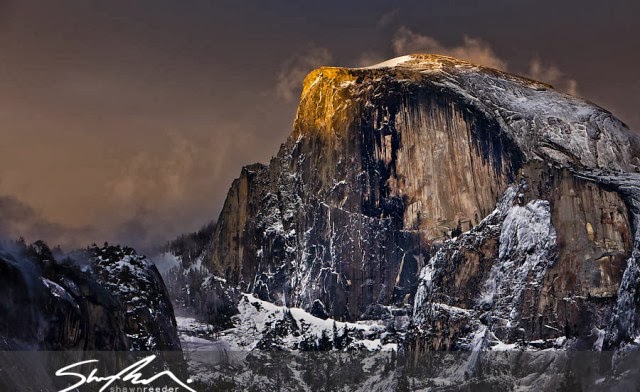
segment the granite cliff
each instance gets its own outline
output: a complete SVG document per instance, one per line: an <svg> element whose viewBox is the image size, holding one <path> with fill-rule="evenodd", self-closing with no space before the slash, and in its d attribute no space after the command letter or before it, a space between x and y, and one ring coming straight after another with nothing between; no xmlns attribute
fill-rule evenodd
<svg viewBox="0 0 640 392"><path fill-rule="evenodd" d="M318 308L334 319L353 321L373 317L393 309L410 309L415 340L410 343L415 350L469 348L475 335L482 335L482 345L539 341L548 346L560 339L576 339L590 347L613 347L638 337L638 219L640 175L640 138L609 112L585 100L555 91L550 85L443 56L415 54L362 69L323 67L307 75L292 133L268 165L256 164L245 167L232 185L205 255L209 268L239 290L276 304L307 309Z"/></svg>

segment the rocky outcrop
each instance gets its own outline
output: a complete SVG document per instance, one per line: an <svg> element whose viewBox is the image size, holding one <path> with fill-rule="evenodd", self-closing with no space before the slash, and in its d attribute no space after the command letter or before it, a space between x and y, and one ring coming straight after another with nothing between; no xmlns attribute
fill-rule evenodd
<svg viewBox="0 0 640 392"><path fill-rule="evenodd" d="M413 303L416 338L411 344L416 349L448 349L541 341L543 345L554 345L557 339L570 339L574 345L600 348L635 340L638 335L638 233L640 138L607 111L584 100L557 92L549 85L442 56L418 55L401 57L366 69L320 68L306 78L292 134L269 165L247 165L232 186L216 226L208 254L210 269L241 289L270 302L309 310L320 305L329 318L357 320L381 305L401 306Z"/></svg>
<svg viewBox="0 0 640 392"><path fill-rule="evenodd" d="M0 315L0 347L4 350L81 350L104 351L149 350L180 350L173 310L159 273L144 257L136 255L132 249L109 246L103 248L93 247L75 254L70 258L57 259L43 242L37 242L27 247L20 243L7 245L0 252Z"/></svg>
<svg viewBox="0 0 640 392"><path fill-rule="evenodd" d="M168 293L161 276L154 264L147 260L145 256L138 255L132 248L114 246L106 246L102 248L93 247L88 250L91 268L98 281L123 307L125 323L124 332L128 338L131 350L137 351L158 350L162 351L171 350L180 350L180 343L177 333L176 323L173 308Z"/></svg>

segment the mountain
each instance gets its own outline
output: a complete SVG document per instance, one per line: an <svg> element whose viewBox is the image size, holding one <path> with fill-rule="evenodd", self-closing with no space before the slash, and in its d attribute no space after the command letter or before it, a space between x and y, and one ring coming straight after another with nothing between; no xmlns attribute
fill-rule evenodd
<svg viewBox="0 0 640 392"><path fill-rule="evenodd" d="M470 348L475 338L484 347L499 344L551 346L564 342L575 347L606 348L632 343L639 335L638 289L640 180L640 137L607 111L583 99L558 92L547 84L443 56L414 54L360 69L322 67L306 77L292 133L268 165L254 164L243 168L239 179L234 180L203 256L203 264L229 286L277 305L317 311L342 322L381 317L381 309L411 309L413 331L407 343L414 351Z"/></svg>

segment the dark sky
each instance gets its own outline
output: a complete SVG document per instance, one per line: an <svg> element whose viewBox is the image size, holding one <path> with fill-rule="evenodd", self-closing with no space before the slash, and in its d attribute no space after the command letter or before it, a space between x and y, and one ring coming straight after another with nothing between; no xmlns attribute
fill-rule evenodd
<svg viewBox="0 0 640 392"><path fill-rule="evenodd" d="M637 1L373 1L328 1L316 2L268 1L130 0L0 1L0 235L38 237L72 246L107 240L126 242L143 248L197 228L217 216L229 186L244 164L268 161L290 132L301 82L306 73L319 65L362 66L411 52L432 52L452 55L541 79L611 110L633 129L640 129L640 81L636 65L640 63L640 34L636 31L640 5Z"/></svg>

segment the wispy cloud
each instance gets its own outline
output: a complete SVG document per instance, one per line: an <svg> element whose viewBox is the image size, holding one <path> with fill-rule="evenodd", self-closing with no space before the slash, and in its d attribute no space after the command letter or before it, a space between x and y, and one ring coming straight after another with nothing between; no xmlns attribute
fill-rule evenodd
<svg viewBox="0 0 640 392"><path fill-rule="evenodd" d="M429 53L446 55L489 67L506 70L507 66L507 62L497 56L490 44L479 38L472 38L464 35L462 45L452 46L448 46L444 45L435 38L417 33L402 25L396 32L392 40L392 46L395 55L400 55L416 53Z"/></svg>
<svg viewBox="0 0 640 392"><path fill-rule="evenodd" d="M553 65L546 65L539 58L534 58L530 63L528 75L527 76L537 80L543 81L552 85L557 89L564 91L572 95L578 95L577 86L577 81L567 75L557 67Z"/></svg>
<svg viewBox="0 0 640 392"><path fill-rule="evenodd" d="M377 28L382 28L387 27L391 25L398 19L399 13L399 9L393 9L381 15L376 24Z"/></svg>
<svg viewBox="0 0 640 392"><path fill-rule="evenodd" d="M181 201L187 189L187 181L191 176L195 165L196 147L193 142L176 133L171 133L167 135L170 140L169 149L165 154L155 155L142 151L132 157L122 168L120 175L108 182L107 187L118 200L124 203L134 202L149 206L149 202L163 204Z"/></svg>
<svg viewBox="0 0 640 392"><path fill-rule="evenodd" d="M364 67L379 63L387 60L386 56L385 56L379 52L375 51L364 51L356 60L356 66L360 67Z"/></svg>
<svg viewBox="0 0 640 392"><path fill-rule="evenodd" d="M551 84L557 89L577 96L577 81L569 76L555 65L546 63L539 58L535 58L530 61L528 70L511 70L507 61L496 54L491 44L483 39L464 35L461 45L446 46L434 37L417 33L402 25L395 33L391 42L393 51L396 56L415 53L423 53L442 54L492 68L519 73L531 78Z"/></svg>
<svg viewBox="0 0 640 392"><path fill-rule="evenodd" d="M7 195L0 195L0 202L0 238L7 239L15 239L22 237L31 242L40 239L44 239L52 245L60 245L67 248L71 248L86 245L80 242L80 238L86 238L86 233L94 231L94 228L89 226L76 228L70 227L49 221L41 212L24 202L13 196Z"/></svg>
<svg viewBox="0 0 640 392"><path fill-rule="evenodd" d="M327 48L313 46L304 52L293 56L286 61L282 66L277 78L276 90L276 94L281 98L288 102L292 101L299 95L304 77L311 71L316 68L321 66L330 65L333 59L332 53Z"/></svg>

